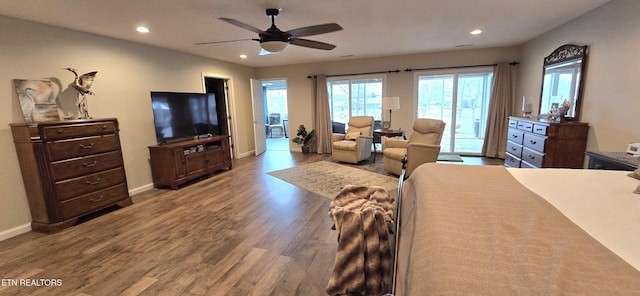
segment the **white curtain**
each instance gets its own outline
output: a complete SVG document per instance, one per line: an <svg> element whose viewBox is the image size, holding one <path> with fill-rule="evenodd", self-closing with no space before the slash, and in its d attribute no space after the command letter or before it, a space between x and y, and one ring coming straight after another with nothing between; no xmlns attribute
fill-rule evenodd
<svg viewBox="0 0 640 296"><path fill-rule="evenodd" d="M315 117L314 121L316 136L317 154L332 153L332 146L331 139L332 129L330 116L330 112L327 88L327 82L326 75L322 74L323 75L318 75L314 78L315 98Z"/></svg>
<svg viewBox="0 0 640 296"><path fill-rule="evenodd" d="M487 157L504 159L506 150L506 146L508 127L508 120L512 107L512 82L511 65L507 62L502 62L497 64L494 73L488 114L488 118L484 144L483 146L482 155Z"/></svg>

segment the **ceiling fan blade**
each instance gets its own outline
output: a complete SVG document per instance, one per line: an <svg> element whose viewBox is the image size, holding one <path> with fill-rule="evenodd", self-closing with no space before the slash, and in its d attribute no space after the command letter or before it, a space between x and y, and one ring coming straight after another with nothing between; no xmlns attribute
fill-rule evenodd
<svg viewBox="0 0 640 296"><path fill-rule="evenodd" d="M337 46L332 44L312 40L297 38L291 38L289 42L291 44L306 47L317 49L327 50L331 50L335 48Z"/></svg>
<svg viewBox="0 0 640 296"><path fill-rule="evenodd" d="M251 31L256 33L263 34L268 34L268 33L255 27L237 20L229 18L225 18L221 17L217 19L219 19L226 22L234 25Z"/></svg>
<svg viewBox="0 0 640 296"><path fill-rule="evenodd" d="M339 25L335 23L326 23L328 24L323 24L305 27L294 29L287 31L293 38L302 37L321 34L333 32L342 30L343 28Z"/></svg>
<svg viewBox="0 0 640 296"><path fill-rule="evenodd" d="M247 41L252 40L259 41L259 39L253 39L247 38L249 39L241 39L229 40L221 41L203 42L194 43L197 45L205 45L212 44L225 43L243 41Z"/></svg>

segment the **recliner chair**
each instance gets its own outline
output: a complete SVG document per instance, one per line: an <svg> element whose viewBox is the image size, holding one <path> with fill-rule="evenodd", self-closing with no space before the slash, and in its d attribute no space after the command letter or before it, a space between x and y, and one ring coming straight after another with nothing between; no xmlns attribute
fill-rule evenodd
<svg viewBox="0 0 640 296"><path fill-rule="evenodd" d="M413 132L410 136L409 140L405 140L394 138L387 139L384 145L383 155L384 169L393 173L400 176L402 169L402 158L407 155L407 166L406 175L408 176L415 168L424 163L432 162L436 162L440 151L440 144L446 124L443 120L422 118L414 120L413 128Z"/></svg>
<svg viewBox="0 0 640 296"><path fill-rule="evenodd" d="M361 161L370 157L373 140L373 124L374 120L372 116L354 116L349 119L347 133L345 134L332 134L332 156L334 160L356 164Z"/></svg>

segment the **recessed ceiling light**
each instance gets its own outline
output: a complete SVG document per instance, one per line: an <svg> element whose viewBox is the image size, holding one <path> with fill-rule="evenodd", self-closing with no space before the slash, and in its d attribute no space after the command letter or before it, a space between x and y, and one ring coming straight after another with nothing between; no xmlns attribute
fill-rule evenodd
<svg viewBox="0 0 640 296"><path fill-rule="evenodd" d="M482 33L482 30L477 29L472 31L469 33L473 35L478 35Z"/></svg>
<svg viewBox="0 0 640 296"><path fill-rule="evenodd" d="M241 53L240 58L245 59L247 58L247 55L243 54L242 55Z"/></svg>
<svg viewBox="0 0 640 296"><path fill-rule="evenodd" d="M140 26L136 28L137 31L141 33L148 33L149 31L149 29L148 28L143 26Z"/></svg>

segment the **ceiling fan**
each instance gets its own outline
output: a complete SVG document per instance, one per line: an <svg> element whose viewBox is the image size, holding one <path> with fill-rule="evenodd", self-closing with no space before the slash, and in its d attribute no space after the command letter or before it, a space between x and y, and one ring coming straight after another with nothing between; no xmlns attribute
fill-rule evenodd
<svg viewBox="0 0 640 296"><path fill-rule="evenodd" d="M275 18L279 13L279 9L270 8L266 10L267 16L271 17L272 22L271 27L263 31L246 23L230 18L221 17L220 20L251 31L257 33L259 38L255 39L241 39L222 41L206 42L196 43L196 45L200 45L252 40L260 42L261 50L260 54L277 53L282 51L290 44L311 48L325 50L333 50L337 45L307 39L299 38L309 36L333 32L342 30L341 26L335 23L329 23L303 27L287 31L283 31L276 27L275 22Z"/></svg>

